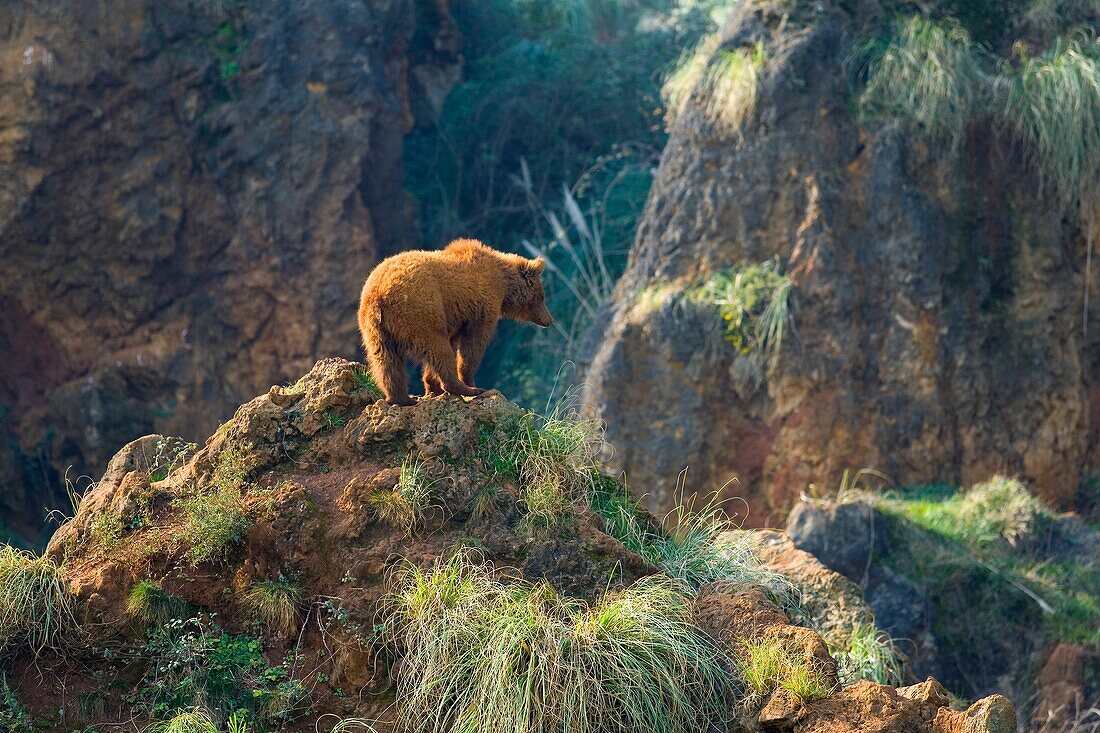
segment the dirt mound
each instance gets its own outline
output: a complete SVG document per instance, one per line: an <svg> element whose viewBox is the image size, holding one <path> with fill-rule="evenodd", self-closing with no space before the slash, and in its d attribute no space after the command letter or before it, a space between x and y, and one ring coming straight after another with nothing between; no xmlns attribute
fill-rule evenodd
<svg viewBox="0 0 1100 733"><path fill-rule="evenodd" d="M244 405L200 449L153 435L126 445L47 548L76 600L80 625L60 651L4 653L8 684L41 730L66 731L81 725L143 724L199 702L225 718L235 709L281 731L329 730L341 716L371 719L380 731L394 727L402 697L417 684L402 672L408 652L390 626L398 579L420 578L403 602L423 602L434 578L455 584L439 590L437 610L447 621L464 587L481 584L484 598L502 613L525 609L571 633L591 632L601 655L627 650L600 640L622 632L625 610L651 596L673 609L686 598L688 613L678 622L652 605L645 616L695 638L717 680L729 681L705 709L728 704L731 730L843 730L828 722L858 707L863 720L887 721L874 730L929 731L943 700L913 702L887 685L841 687L830 644L848 628L873 617L850 583L798 550L779 532L758 538L762 567L743 559L763 579L775 567L788 574L781 584L754 580L709 582L695 589L656 554L643 550L663 571L630 549L642 534L677 561L692 557L629 499L624 487L573 460L582 453L594 466L596 452L575 432L535 418L493 392L471 401L450 397L426 398L405 409L383 403L361 364L330 358L289 387L278 387ZM588 493L561 498L550 514L544 489L584 477ZM468 568L449 577L439 558L483 559L492 576ZM713 548L742 547L750 532L711 536ZM496 639L468 637L452 656L460 660L472 644L492 653ZM547 442L552 429L562 430L557 448ZM409 568L436 569L435 575L416 575ZM517 469L516 445L528 451ZM555 642L544 648L557 655L565 647Z"/></svg>

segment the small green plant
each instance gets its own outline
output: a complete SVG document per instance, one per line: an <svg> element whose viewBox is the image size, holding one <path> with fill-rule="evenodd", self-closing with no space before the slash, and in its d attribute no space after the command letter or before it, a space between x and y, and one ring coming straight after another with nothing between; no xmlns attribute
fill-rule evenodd
<svg viewBox="0 0 1100 733"><path fill-rule="evenodd" d="M896 116L912 120L932 135L947 140L954 148L960 144L968 126L976 116L984 100L986 79L981 51L964 28L952 20L936 21L920 15L898 19L892 36L858 45L853 60L866 76L866 84L858 99L862 117Z"/></svg>
<svg viewBox="0 0 1100 733"><path fill-rule="evenodd" d="M347 419L345 415L329 411L323 412L323 421L327 428L343 428L347 423Z"/></svg>
<svg viewBox="0 0 1100 733"><path fill-rule="evenodd" d="M738 133L742 126L755 110L760 73L764 67L766 55L763 43L759 40L754 46L731 49L719 47L719 34L715 33L704 38L697 47L683 56L666 77L661 92L666 108L666 123L669 127L681 115L690 99L699 105L707 120Z"/></svg>
<svg viewBox="0 0 1100 733"><path fill-rule="evenodd" d="M217 458L209 491L202 493L196 492L177 498L173 504L182 511L184 521L177 538L185 548L186 557L194 564L218 560L226 554L232 544L240 541L251 524L241 493L250 472L245 454L235 447L222 452Z"/></svg>
<svg viewBox="0 0 1100 733"><path fill-rule="evenodd" d="M8 733L34 733L33 721L26 708L18 699L10 688L6 676L0 676L0 729Z"/></svg>
<svg viewBox="0 0 1100 733"><path fill-rule="evenodd" d="M92 517L89 526L89 534L92 541L98 548L104 551L109 551L117 545L122 538L125 529L123 520L120 514L108 508Z"/></svg>
<svg viewBox="0 0 1100 733"><path fill-rule="evenodd" d="M398 682L399 724L404 730L440 733L453 731L475 723L485 733L517 733L568 730L619 733L641 730L665 732L702 729L722 718L728 681L723 653L691 624L691 594L682 584L663 576L650 576L623 590L611 592L592 605L558 595L550 585L500 580L489 568L460 553L426 571L410 565L396 575L396 592L387 600L397 628L396 640L406 651Z"/></svg>
<svg viewBox="0 0 1100 733"><path fill-rule="evenodd" d="M354 390L360 392L364 392L373 397L381 398L382 394L373 377L367 369L360 367L353 368L354 386Z"/></svg>
<svg viewBox="0 0 1100 733"><path fill-rule="evenodd" d="M185 605L181 599L170 595L156 582L148 579L141 581L134 585L127 597L126 609L129 616L146 624L162 624L179 615L184 610Z"/></svg>
<svg viewBox="0 0 1100 733"><path fill-rule="evenodd" d="M422 524L433 497L434 481L430 480L428 473L428 464L422 458L409 454L402 462L399 478L392 491L384 491L376 493L369 498L369 504L378 518L392 526L403 529L410 536Z"/></svg>
<svg viewBox="0 0 1100 733"><path fill-rule="evenodd" d="M880 684L896 686L901 684L903 679L903 670L901 662L891 640L873 624L857 623L851 631L847 645L843 648L830 649L830 652L837 664L838 677L845 687L863 680L868 680Z"/></svg>
<svg viewBox="0 0 1100 733"><path fill-rule="evenodd" d="M810 659L806 658L805 652L789 640L768 637L757 641L744 643L739 650L735 661L752 699L761 700L778 688L782 688L801 701L810 701L826 697L833 691L826 674Z"/></svg>
<svg viewBox="0 0 1100 733"><path fill-rule="evenodd" d="M217 720L227 720L235 713L245 720L272 720L271 714L276 708L285 710L289 693L295 688L285 665L268 666L258 639L228 634L208 618L197 616L185 619L172 619L161 626L150 629L140 650L141 655L150 662L142 683L130 701L153 718L164 719L182 710L194 710L200 706Z"/></svg>
<svg viewBox="0 0 1100 733"><path fill-rule="evenodd" d="M299 616L298 610L302 600L302 588L280 575L277 580L255 580L243 597L243 605L267 625L288 636L292 635L297 628Z"/></svg>
<svg viewBox="0 0 1100 733"><path fill-rule="evenodd" d="M5 545L0 548L0 651L5 651L13 646L26 645L37 655L47 648L58 648L67 637L78 630L74 614L75 603L59 568L51 559Z"/></svg>
<svg viewBox="0 0 1100 733"><path fill-rule="evenodd" d="M740 384L758 388L778 364L780 349L790 318L790 297L792 283L789 277L781 273L777 263L770 261L736 270L729 270L715 273L701 286L691 293L691 300L716 306L721 319L723 339L734 347L738 355L734 363L734 374Z"/></svg>
<svg viewBox="0 0 1100 733"><path fill-rule="evenodd" d="M180 530L178 538L185 548L185 555L194 565L220 559L227 553L231 545L239 541L252 523L237 488L223 487L212 493L187 496L176 500L176 505L183 511L184 523Z"/></svg>

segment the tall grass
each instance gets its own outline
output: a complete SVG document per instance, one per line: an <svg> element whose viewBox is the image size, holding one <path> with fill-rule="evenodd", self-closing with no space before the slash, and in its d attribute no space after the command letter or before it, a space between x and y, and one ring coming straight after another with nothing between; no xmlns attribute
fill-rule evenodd
<svg viewBox="0 0 1100 733"><path fill-rule="evenodd" d="M837 664L838 677L843 685L847 686L863 680L867 680L886 685L900 685L903 680L903 670L901 661L890 639L873 624L857 623L851 631L847 644L842 648L832 648L830 652Z"/></svg>
<svg viewBox="0 0 1100 733"><path fill-rule="evenodd" d="M758 41L754 46L734 49L719 48L718 34L712 34L701 41L696 48L684 55L665 78L661 92L666 108L666 123L670 126L683 112L691 99L698 104L706 120L733 132L739 132L742 126L755 110L760 73L764 66L766 56L763 43Z"/></svg>
<svg viewBox="0 0 1100 733"><path fill-rule="evenodd" d="M192 710L181 711L167 721L160 721L152 723L145 729L145 733L249 733L251 729L244 716L238 712L233 713L226 722L225 728L221 730L210 714L201 708L196 708Z"/></svg>
<svg viewBox="0 0 1100 733"><path fill-rule="evenodd" d="M1080 34L1066 39L1058 39L1050 50L1038 56L1025 58L1018 70L1000 81L1001 88L999 118L1023 142L1030 163L1050 195L1069 211L1080 202L1094 207L1100 203L1100 49L1095 41Z"/></svg>
<svg viewBox="0 0 1100 733"><path fill-rule="evenodd" d="M859 105L864 116L896 116L911 119L934 136L947 140L954 148L960 144L970 123L974 120L983 101L985 78L982 53L965 29L953 20L937 21L918 15L898 20L891 36L857 45L853 59L866 77L866 84L859 98Z"/></svg>
<svg viewBox="0 0 1100 733"><path fill-rule="evenodd" d="M774 637L767 637L757 640L746 642L737 653L736 662L751 699L761 700L778 688L784 689L800 701L810 701L826 697L833 691L827 675L812 659L808 658L803 650L791 641Z"/></svg>
<svg viewBox="0 0 1100 733"><path fill-rule="evenodd" d="M532 527L545 527L553 524L574 505L587 502L593 490L600 453L604 446L600 421L582 417L576 410L566 406L558 406L545 418L530 413L503 427L503 437L496 446L490 449L489 463L499 470L514 475L518 480L526 513L525 521Z"/></svg>
<svg viewBox="0 0 1100 733"><path fill-rule="evenodd" d="M424 571L410 565L396 576L396 590L389 600L405 655L397 685L398 726L404 730L436 733L475 730L485 733L616 732L702 730L722 718L729 677L722 652L691 624L691 593L676 581L660 576L646 578L625 589L608 593L593 605L559 596L548 583L506 582L466 555L457 555Z"/></svg>
<svg viewBox="0 0 1100 733"><path fill-rule="evenodd" d="M647 563L696 590L709 583L719 580L756 584L766 588L782 606L791 607L797 604L797 592L792 583L783 576L763 566L757 555L758 541L753 533L733 531L736 527L725 511L717 493L708 497L701 507L695 508L696 499L685 500L681 491L677 507L664 518L664 528L657 529L644 522L631 502L622 500L612 501L602 498L592 504L604 517L606 531L624 544L626 548L642 557Z"/></svg>
<svg viewBox="0 0 1100 733"><path fill-rule="evenodd" d="M36 655L47 649L59 648L68 636L79 629L74 615L75 603L58 566L46 556L39 556L6 545L0 548L0 652L16 647L27 646Z"/></svg>
<svg viewBox="0 0 1100 733"><path fill-rule="evenodd" d="M302 600L302 588L281 575L276 581L263 579L254 581L244 595L242 601L244 606L268 626L287 636L292 635L298 626L299 614L298 610Z"/></svg>

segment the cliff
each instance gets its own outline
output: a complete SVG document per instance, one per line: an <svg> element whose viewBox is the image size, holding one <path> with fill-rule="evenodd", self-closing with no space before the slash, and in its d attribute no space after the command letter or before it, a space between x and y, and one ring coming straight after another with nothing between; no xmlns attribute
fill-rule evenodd
<svg viewBox="0 0 1100 733"><path fill-rule="evenodd" d="M1087 270L1089 237L1086 197L1066 205L1047 189L1058 170L1042 173L1019 118L1007 119L996 95L1030 82L1028 62L1054 41L1047 35L1013 25L1026 16L986 4L927 3L853 2L787 3L753 0L741 3L697 65L705 70L685 89L625 274L588 350L585 401L608 421L612 468L624 468L655 509L671 507L678 473L688 465L690 487L746 497L752 524L787 511L803 490L837 488L846 470L872 466L900 485L931 480L966 486L1000 473L1020 476L1057 507L1073 507L1079 486L1096 464L1097 326L1095 273ZM859 59L868 47L897 49L897 58L928 59L929 85L944 84L941 110L918 117L941 100L912 79L886 67L878 81L915 109L867 115L870 80ZM984 68L973 37L1007 58L1014 40L1020 55ZM929 37L972 61L940 67ZM1075 180L1088 197L1097 177L1089 164ZM968 14L982 21L972 27L943 17ZM772 292L776 293L769 334L762 333ZM950 108L989 99L991 109ZM892 32L898 14L917 18ZM965 74L978 74L972 95Z"/></svg>
<svg viewBox="0 0 1100 733"><path fill-rule="evenodd" d="M414 205L401 186L401 144L416 115L428 115L461 73L460 43L445 2L418 4L403 0L249 3L131 0L104 2L34 2L7 3L0 11L0 339L0 510L6 529L34 543L39 537L43 507L67 506L62 480L100 471L119 444L151 431L198 438L208 433L251 393L305 371L321 353L356 354L359 347L352 314L361 283L378 258L416 243Z"/></svg>

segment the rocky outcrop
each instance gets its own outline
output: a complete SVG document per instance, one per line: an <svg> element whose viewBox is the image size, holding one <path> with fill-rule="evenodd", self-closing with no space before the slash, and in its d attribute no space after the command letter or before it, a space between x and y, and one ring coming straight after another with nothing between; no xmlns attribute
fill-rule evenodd
<svg viewBox="0 0 1100 733"><path fill-rule="evenodd" d="M428 115L461 70L460 44L446 1L423 3L395 0L246 3L135 0L80 2L33 0L0 8L0 351L0 487L0 516L30 541L36 538L45 506L62 507L61 477L100 472L117 445L153 431L196 438L207 434L249 394L303 372L323 353L355 355L359 348L353 313L359 287L376 259L416 243L413 202L401 187L401 142L417 114Z"/></svg>
<svg viewBox="0 0 1100 733"><path fill-rule="evenodd" d="M901 121L859 124L846 58L854 39L874 34L897 12L940 12L944 3L824 2L796 4L754 0L740 3L721 34L720 54L762 46L764 60L755 77L755 104L739 126L717 124L701 84L674 124L624 276L594 338L597 344L588 356L586 402L609 423L610 462L648 492L651 509L670 506L679 471L687 465L690 489L725 491L748 499L752 525L766 521L770 511L786 511L809 484L834 488L846 470L872 465L899 483L932 481L969 485L1000 471L1023 476L1046 498L1061 506L1071 505L1082 471L1095 463L1097 327L1081 332L1087 234L1076 216L1064 216L1040 197L1038 179L1026 169L1018 146L987 124L974 126L959 150L932 143ZM718 314L685 308L683 293L715 273L775 259L790 276L792 322L771 375L760 390L740 390L732 374L738 351L709 337Z"/></svg>
<svg viewBox="0 0 1100 733"><path fill-rule="evenodd" d="M27 708L38 730L63 731L79 726L144 725L155 695L175 694L180 668L200 675L207 664L241 664L211 649L231 649L264 675L220 680L218 709L242 684L253 714L270 716L270 707L257 707L289 674L298 696L278 726L289 731L329 730L340 715L370 719L379 731L391 731L402 701L400 680L407 650L392 629L398 604L418 609L417 593L401 573L461 553L474 553L510 583L519 578L546 583L542 598L554 593L582 605L659 572L608 532L614 525L579 497L547 528L530 524L529 486L500 463L526 414L493 391L471 402L455 397L429 397L408 408L386 405L358 364L328 358L291 386L277 387L245 404L198 449L152 435L124 446L73 519L56 532L47 550L75 600L81 632L66 626L64 646L35 653L16 644L0 645L8 694ZM717 580L691 594L687 617L730 669L729 687L719 690L731 733L864 731L1001 733L984 709L1011 716L1013 709L991 698L967 718L969 727L942 727L941 720L956 720L937 681L899 688L863 682L841 689L827 636L842 631L871 618L855 587L773 530L761 534L760 560L789 577L813 623L794 624L760 584ZM803 699L781 685L749 695L735 668L746 644L778 641L799 667L819 676L816 699ZM278 624L252 598L256 587L297 588L287 616ZM620 643L612 613L602 644ZM466 587L460 582L440 599L455 601ZM657 521L639 509L637 516L658 531ZM464 638L463 644L493 644L494 640ZM225 532L231 514L244 520ZM197 545L217 551L197 557ZM612 690L607 705L619 704Z"/></svg>

